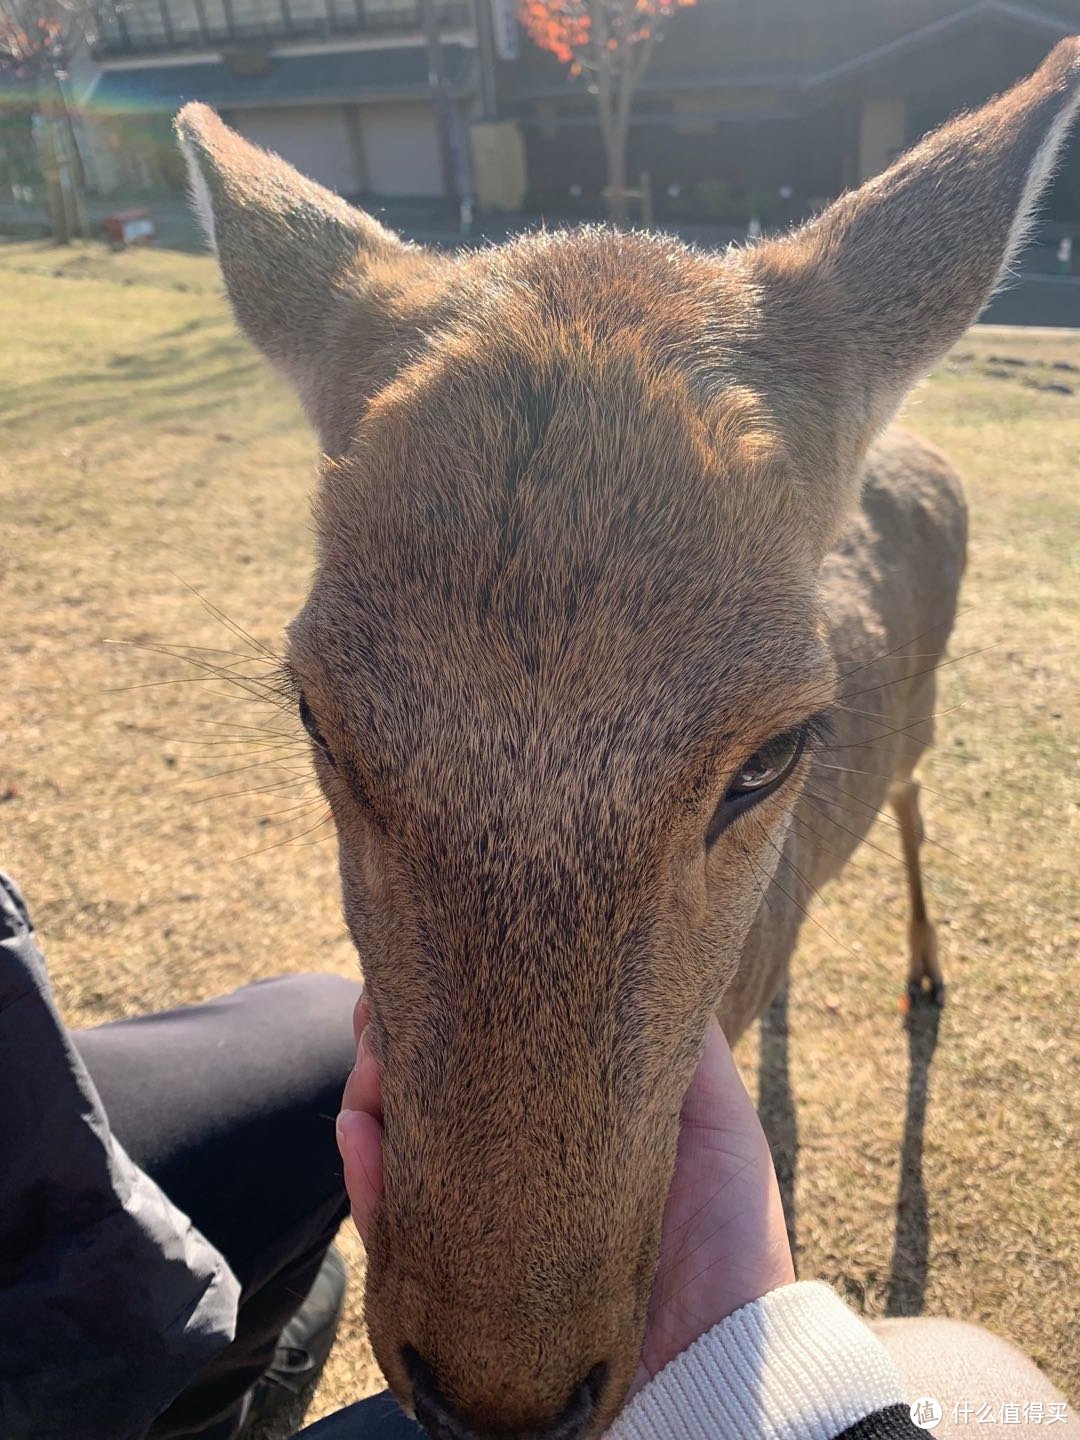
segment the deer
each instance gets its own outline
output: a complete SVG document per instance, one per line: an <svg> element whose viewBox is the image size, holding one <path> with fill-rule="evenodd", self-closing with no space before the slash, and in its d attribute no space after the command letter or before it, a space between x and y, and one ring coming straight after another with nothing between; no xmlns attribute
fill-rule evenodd
<svg viewBox="0 0 1080 1440"><path fill-rule="evenodd" d="M196 203L239 327L296 391L321 447L314 571L307 599L288 629L287 672L337 834L344 917L361 959L384 1090L384 1190L367 1259L365 1317L375 1354L395 1395L436 1436L568 1440L602 1433L618 1412L637 1363L684 1093L714 1011L734 1040L779 990L812 895L840 871L884 806L896 813L910 890L909 987L941 1002L944 982L921 882L918 761L932 737L936 670L946 649L964 565L966 520L960 483L945 457L892 421L907 394L976 318L1017 254L1080 98L1080 38L1062 41L1034 74L975 112L960 115L798 230L721 254L695 250L666 235L593 228L529 233L500 246L448 254L417 247L236 135L205 105L186 105L176 120Z"/></svg>

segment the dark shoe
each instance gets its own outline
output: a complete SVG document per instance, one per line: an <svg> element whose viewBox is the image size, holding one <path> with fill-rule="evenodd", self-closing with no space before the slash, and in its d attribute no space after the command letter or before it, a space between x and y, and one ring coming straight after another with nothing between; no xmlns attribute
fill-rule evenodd
<svg viewBox="0 0 1080 1440"><path fill-rule="evenodd" d="M331 1351L342 1314L347 1286L345 1265L339 1251L331 1244L309 1292L299 1309L281 1332L272 1363L251 1392L251 1404L243 1435L289 1409L303 1392L313 1387Z"/></svg>

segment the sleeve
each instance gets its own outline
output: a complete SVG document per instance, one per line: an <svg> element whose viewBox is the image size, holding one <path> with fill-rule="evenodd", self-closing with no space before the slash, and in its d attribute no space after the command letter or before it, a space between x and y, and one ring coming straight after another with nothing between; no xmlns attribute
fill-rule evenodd
<svg viewBox="0 0 1080 1440"><path fill-rule="evenodd" d="M917 1440L927 1432L913 1424L900 1377L885 1348L830 1287L820 1282L801 1282L780 1288L734 1312L667 1365L630 1403L607 1433L607 1440Z"/></svg>
<svg viewBox="0 0 1080 1440"><path fill-rule="evenodd" d="M52 1001L42 956L20 894L8 879L0 874L0 1398L0 1434L7 1440L37 1440L48 1434L71 1440L135 1440L234 1334L240 1288L226 1261L116 1142L92 1082Z"/></svg>

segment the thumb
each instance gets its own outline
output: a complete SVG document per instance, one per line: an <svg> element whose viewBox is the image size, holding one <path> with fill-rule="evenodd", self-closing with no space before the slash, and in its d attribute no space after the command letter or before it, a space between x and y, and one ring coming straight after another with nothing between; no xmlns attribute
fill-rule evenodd
<svg viewBox="0 0 1080 1440"><path fill-rule="evenodd" d="M353 1220L364 1244L368 1245L375 1211L382 1194L382 1128L378 1119L366 1111L345 1109L339 1114L336 1124L337 1142L343 1163L345 1184L350 1201Z"/></svg>
<svg viewBox="0 0 1080 1440"><path fill-rule="evenodd" d="M719 1129L728 1128L733 1122L757 1124L756 1112L743 1082L720 1024L715 1015L710 1017L699 1062L683 1100L681 1118L684 1124L710 1126Z"/></svg>

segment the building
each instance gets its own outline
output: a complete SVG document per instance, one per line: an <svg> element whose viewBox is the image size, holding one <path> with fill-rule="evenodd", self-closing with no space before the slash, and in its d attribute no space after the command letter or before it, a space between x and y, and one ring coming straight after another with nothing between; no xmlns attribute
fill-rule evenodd
<svg viewBox="0 0 1080 1440"><path fill-rule="evenodd" d="M260 145L282 154L306 173L343 195L396 198L445 196L469 188L466 117L479 92L478 44L471 0L128 0L101 9L93 52L73 73L74 96L92 134L90 158L98 188L105 192L160 183L183 184L183 172L170 135L171 118L182 103L194 99L212 104L233 127ZM440 35L434 62L429 41L434 26ZM434 64L442 74L434 89L429 76Z"/></svg>
<svg viewBox="0 0 1080 1440"><path fill-rule="evenodd" d="M602 215L605 170L595 106L585 84L518 30L514 0L103 0L93 52L72 67L72 92L83 118L90 180L105 194L185 181L169 125L177 108L189 98L210 102L240 131L344 195L366 202L451 201L476 194L483 208L522 209L554 217ZM1080 30L1080 0L698 0L673 16L639 88L630 130L630 177L646 172L659 221L744 226L753 214L767 225L793 221L869 175L955 110L980 103L1035 67L1059 37ZM1053 187L1047 213L1060 222L1080 220L1080 146L1074 145Z"/></svg>
<svg viewBox="0 0 1080 1440"><path fill-rule="evenodd" d="M744 220L753 212L766 221L792 219L880 170L898 153L957 110L980 104L1034 68L1057 40L1080 29L1080 0L811 0L698 0L673 16L639 89L630 131L630 175L648 172L659 215ZM525 136L529 184L533 206L547 210L567 208L567 196L583 209L604 185L604 163L592 96L554 58L523 39L516 59L495 61L499 112L516 120ZM1051 198L1051 213L1080 219L1080 147L1074 145Z"/></svg>

